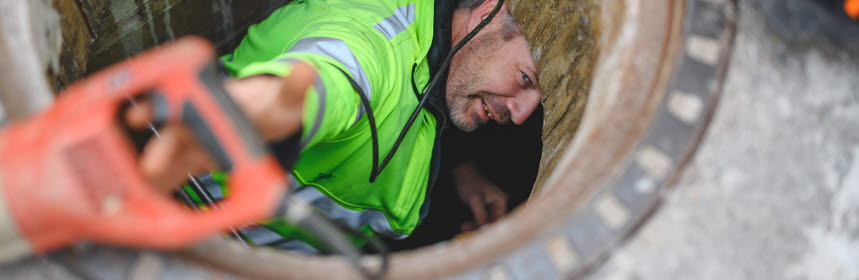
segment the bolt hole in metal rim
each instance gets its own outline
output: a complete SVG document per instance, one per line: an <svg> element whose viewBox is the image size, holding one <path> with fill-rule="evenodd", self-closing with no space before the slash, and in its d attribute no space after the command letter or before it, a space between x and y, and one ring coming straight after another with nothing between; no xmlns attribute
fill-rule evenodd
<svg viewBox="0 0 859 280"><path fill-rule="evenodd" d="M449 241L411 251L393 254L387 277L391 279L460 278L465 279L546 279L571 278L584 275L603 261L647 220L695 150L715 109L729 59L735 27L736 4L731 0L602 0L597 2L600 21L599 54L583 122L540 191L524 207L520 207L506 218L466 238ZM212 269L251 278L284 279L356 279L360 277L349 264L336 257L310 257L264 248L248 249L225 238L205 242L176 254L183 258L192 259ZM372 256L365 258L368 265L378 264L378 259Z"/></svg>
<svg viewBox="0 0 859 280"><path fill-rule="evenodd" d="M612 0L598 2L601 25L600 50L585 116L576 136L543 187L544 191L506 218L462 240L458 239L411 251L394 253L387 276L392 279L449 278L476 279L546 279L569 278L583 275L600 263L644 222L657 207L662 197L694 152L715 109L729 59L735 27L736 3L730 0ZM267 249L245 249L231 242L220 240L198 245L183 254L240 275L262 278L359 278L348 264L332 257L308 257ZM233 262L239 254L244 263ZM367 257L368 265L375 259Z"/></svg>

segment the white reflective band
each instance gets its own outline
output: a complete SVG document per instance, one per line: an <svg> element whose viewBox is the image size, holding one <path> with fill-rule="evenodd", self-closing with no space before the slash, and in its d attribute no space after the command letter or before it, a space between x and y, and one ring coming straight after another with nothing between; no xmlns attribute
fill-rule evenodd
<svg viewBox="0 0 859 280"><path fill-rule="evenodd" d="M5 193L3 186L2 172L0 175L0 262L7 262L31 254L31 249L27 241L22 238L19 233L16 225L12 217L7 208Z"/></svg>
<svg viewBox="0 0 859 280"><path fill-rule="evenodd" d="M275 245L274 247L292 252L296 252L308 254L319 254L320 252L316 249L310 245L300 240L294 239Z"/></svg>
<svg viewBox="0 0 859 280"><path fill-rule="evenodd" d="M281 235L265 226L258 225L252 227L240 230L242 234L256 245L259 246L267 246L275 243L279 241L284 239Z"/></svg>
<svg viewBox="0 0 859 280"><path fill-rule="evenodd" d="M293 252L297 252L309 254L317 254L320 252L310 245L298 239L285 238L276 232L262 225L246 229L242 229L241 232L257 246L270 246L281 249L287 250Z"/></svg>
<svg viewBox="0 0 859 280"><path fill-rule="evenodd" d="M326 103L326 89L324 84L322 80L316 75L314 82L314 86L316 89L318 100L318 107L314 124L310 131L307 135L303 136L300 145L300 149L303 149L315 135L319 130L322 124L323 117L325 113Z"/></svg>
<svg viewBox="0 0 859 280"><path fill-rule="evenodd" d="M388 220L384 213L380 211L372 209L368 209L361 211L355 211L342 207L330 198L313 187L301 187L292 195L296 198L307 202L331 219L341 222L356 230L368 225L376 232L390 238L398 239L402 239L408 236L397 232L392 229Z"/></svg>
<svg viewBox="0 0 859 280"><path fill-rule="evenodd" d="M357 82L366 95L366 99L370 100L372 93L372 88L368 77L356 57L342 40L328 37L308 37L298 41L287 53L310 53L324 56L336 60L345 66L347 71L352 74L352 78ZM364 113L364 107L359 105L356 121L362 117Z"/></svg>
<svg viewBox="0 0 859 280"><path fill-rule="evenodd" d="M406 30L415 20L415 3L403 6L396 9L391 16L384 19L376 25L373 28L381 33L389 40L398 34Z"/></svg>

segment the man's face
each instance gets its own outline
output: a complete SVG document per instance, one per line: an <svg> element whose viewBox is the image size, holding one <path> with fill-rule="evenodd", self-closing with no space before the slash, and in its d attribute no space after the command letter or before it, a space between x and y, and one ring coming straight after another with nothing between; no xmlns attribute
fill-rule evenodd
<svg viewBox="0 0 859 280"><path fill-rule="evenodd" d="M460 130L470 132L490 121L494 121L500 124L515 124L520 125L526 120L539 104L542 93L538 84L538 74L528 49L528 43L520 33L510 38L504 39L501 32L502 26L498 18L508 15L500 14L456 54L451 63L447 86L446 97L452 121Z"/></svg>

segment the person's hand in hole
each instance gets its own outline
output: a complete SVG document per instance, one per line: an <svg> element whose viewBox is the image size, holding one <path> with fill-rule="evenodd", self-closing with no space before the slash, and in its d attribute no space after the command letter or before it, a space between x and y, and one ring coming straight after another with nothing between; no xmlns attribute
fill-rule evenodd
<svg viewBox="0 0 859 280"><path fill-rule="evenodd" d="M459 196L464 203L468 205L475 219L461 224L461 230L465 232L474 230L482 226L498 220L505 215L507 210L508 198L507 194L486 178L470 163L463 163L453 169L453 175Z"/></svg>

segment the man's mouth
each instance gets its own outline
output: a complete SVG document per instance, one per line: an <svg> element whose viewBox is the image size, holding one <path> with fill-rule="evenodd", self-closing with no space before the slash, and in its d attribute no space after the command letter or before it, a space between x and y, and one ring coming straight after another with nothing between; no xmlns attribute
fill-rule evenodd
<svg viewBox="0 0 859 280"><path fill-rule="evenodd" d="M487 105L486 104L485 100L483 98L479 99L481 100L482 106L487 117L491 120L492 120L493 116L491 112L489 110Z"/></svg>

